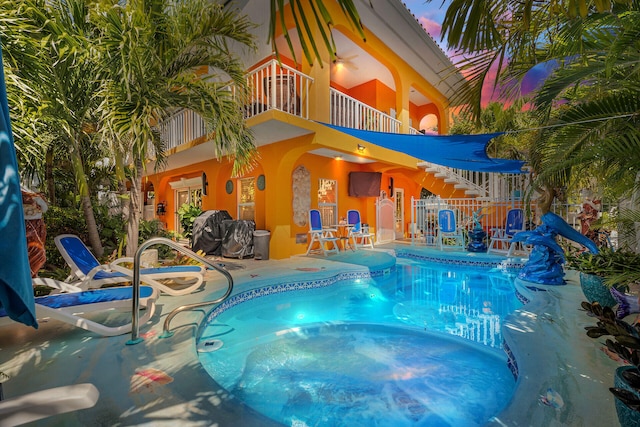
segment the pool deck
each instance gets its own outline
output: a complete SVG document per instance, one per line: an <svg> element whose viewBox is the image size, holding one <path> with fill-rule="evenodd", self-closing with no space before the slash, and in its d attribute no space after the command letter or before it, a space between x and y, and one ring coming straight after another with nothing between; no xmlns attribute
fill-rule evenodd
<svg viewBox="0 0 640 427"><path fill-rule="evenodd" d="M201 366L197 358L195 337L197 326L211 307L177 315L171 326L175 334L169 338L160 338L165 317L177 306L216 298L226 291L226 281L218 273L207 273L207 284L201 291L182 297L162 296L157 302L156 312L150 322L139 329L145 341L135 345L126 345L131 336L105 337L53 320L41 321L39 330L17 324L0 328L0 371L12 377L3 384L5 399L54 387L90 382L101 392L97 404L92 408L55 416L31 425L152 426L257 426L266 427L279 425L243 405L214 382ZM579 309L584 297L574 274L568 274L566 286L535 286L537 291L528 290L526 282L518 282L518 291L531 301L507 318L503 325L503 334L517 362L520 373L513 401L488 425L499 426L618 426L613 397L607 389L613 385L613 374L618 364L607 357L600 349L602 340L588 339L583 328L596 322ZM344 252L327 257L295 257L285 260L224 260L235 282L234 294L271 284L332 278L337 272L364 274L386 268L394 263L393 250L427 258L436 257L440 252L430 248L393 244L379 246L373 251ZM481 262L503 258L481 254L461 253L457 256L447 252L454 258ZM540 398L550 389L556 392L555 406L544 405Z"/></svg>

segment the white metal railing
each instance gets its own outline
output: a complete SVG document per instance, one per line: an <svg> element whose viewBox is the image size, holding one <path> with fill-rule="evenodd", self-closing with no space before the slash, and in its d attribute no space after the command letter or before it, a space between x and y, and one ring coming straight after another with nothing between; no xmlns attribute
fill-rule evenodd
<svg viewBox="0 0 640 427"><path fill-rule="evenodd" d="M165 145L165 150L169 150L183 144L197 139L206 135L206 125L201 116L193 111L186 109L181 109L159 124L160 133ZM151 158L155 156L154 150L150 150Z"/></svg>
<svg viewBox="0 0 640 427"><path fill-rule="evenodd" d="M467 195L483 198L492 199L516 199L521 198L525 190L529 184L530 178L529 174L507 174L469 171L461 169L451 168L427 162L422 162L417 165L424 168L426 172L434 173L436 177L444 179L446 183L452 184L460 189L464 189Z"/></svg>
<svg viewBox="0 0 640 427"><path fill-rule="evenodd" d="M277 109L307 119L309 118L309 90L313 79L286 65L278 65L277 60L271 60L247 74L247 81L249 88L248 100L244 109L244 117L247 118L271 109ZM165 147L165 151L208 135L205 122L201 116L193 111L185 109L180 109L158 125ZM148 153L150 158L155 157L155 152L151 146ZM233 92L233 86L228 88Z"/></svg>
<svg viewBox="0 0 640 427"><path fill-rule="evenodd" d="M353 98L330 87L330 108L331 124L356 129L394 133L400 133L400 121Z"/></svg>
<svg viewBox="0 0 640 427"><path fill-rule="evenodd" d="M456 222L460 227L470 230L474 227L473 212L479 212L479 220L482 227L489 234L491 229L503 227L508 209L515 208L524 208L527 221L531 221L531 212L536 211L529 205L525 206L521 200L511 199L494 199L490 200L475 198L459 198L443 199L439 197L430 197L423 199L411 199L411 230L412 244L416 243L419 239L428 245L436 245L437 219L438 211L442 209L452 209L456 214Z"/></svg>
<svg viewBox="0 0 640 427"><path fill-rule="evenodd" d="M307 119L309 118L309 92L313 79L293 68L283 64L279 64L275 59L267 62L248 73L247 78L249 89L249 103L245 108L244 117L248 118L272 109L276 109Z"/></svg>
<svg viewBox="0 0 640 427"><path fill-rule="evenodd" d="M445 199L435 196L422 199L411 199L411 222L409 226L412 244L419 243L429 245L436 245L435 237L437 233L437 218L439 209L452 209L456 214L456 222L459 227L469 230L475 227L474 218L474 212L479 212L479 221L483 229L490 235L492 229L504 227L507 210L514 208L523 208L525 216L525 229L533 229L539 224L536 215L537 202L533 200L526 202L520 198L487 199L471 198L455 198ZM562 218L575 229L580 231L580 225L579 214L582 209L582 205L562 202L555 200L551 207L551 211ZM610 245L617 246L617 236L610 237Z"/></svg>

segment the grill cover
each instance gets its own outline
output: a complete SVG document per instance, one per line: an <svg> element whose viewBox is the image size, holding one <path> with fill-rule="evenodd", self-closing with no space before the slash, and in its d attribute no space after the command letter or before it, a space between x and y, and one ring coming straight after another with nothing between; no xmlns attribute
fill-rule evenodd
<svg viewBox="0 0 640 427"><path fill-rule="evenodd" d="M192 236L192 250L195 252L201 250L208 255L221 255L222 251L222 242L224 235L224 231L222 225L223 221L233 219L226 210L207 210L201 214L194 220Z"/></svg>
<svg viewBox="0 0 640 427"><path fill-rule="evenodd" d="M222 245L222 256L242 259L242 258L254 256L253 235L255 228L255 222L251 220L224 220L223 225L224 233Z"/></svg>

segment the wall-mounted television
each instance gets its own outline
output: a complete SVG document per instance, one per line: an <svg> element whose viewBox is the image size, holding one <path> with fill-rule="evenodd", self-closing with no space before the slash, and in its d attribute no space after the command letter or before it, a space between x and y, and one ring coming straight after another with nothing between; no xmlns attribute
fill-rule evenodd
<svg viewBox="0 0 640 427"><path fill-rule="evenodd" d="M382 173L378 172L349 172L349 189L348 194L352 197L380 197L381 181Z"/></svg>

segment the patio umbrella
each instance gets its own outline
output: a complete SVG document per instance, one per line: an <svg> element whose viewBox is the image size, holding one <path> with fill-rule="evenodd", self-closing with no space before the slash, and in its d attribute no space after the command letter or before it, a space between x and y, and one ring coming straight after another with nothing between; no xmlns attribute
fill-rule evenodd
<svg viewBox="0 0 640 427"><path fill-rule="evenodd" d="M27 248L25 225L16 155L10 124L9 111L7 100L1 49L0 50L0 260L0 306L11 319L37 328L34 298Z"/></svg>

